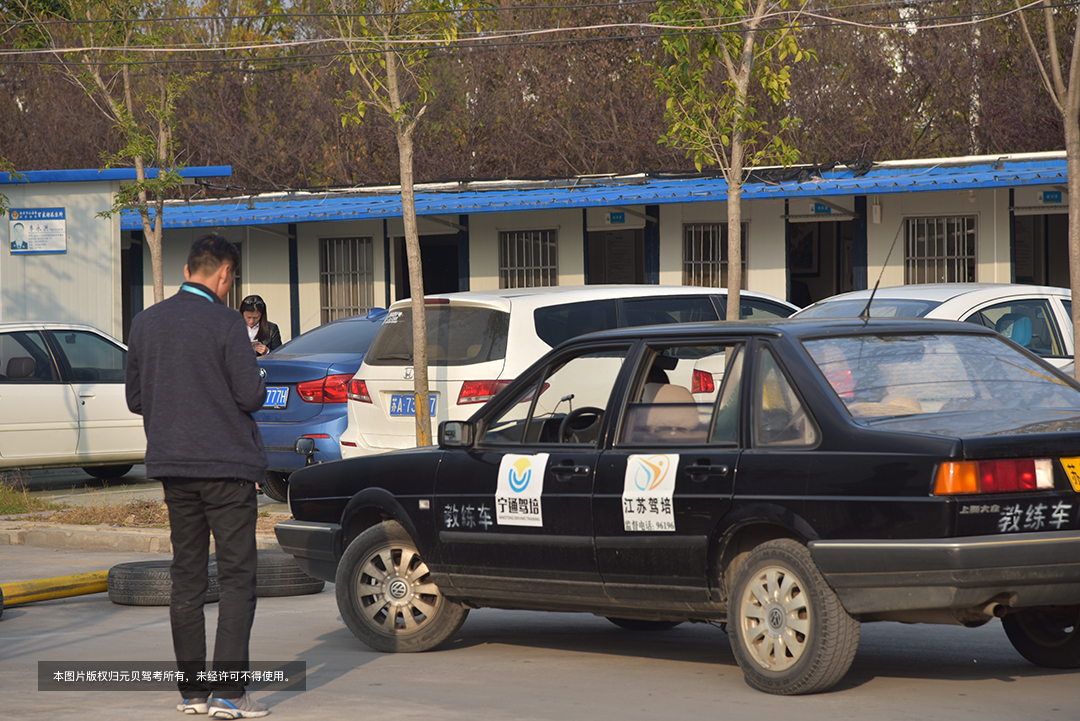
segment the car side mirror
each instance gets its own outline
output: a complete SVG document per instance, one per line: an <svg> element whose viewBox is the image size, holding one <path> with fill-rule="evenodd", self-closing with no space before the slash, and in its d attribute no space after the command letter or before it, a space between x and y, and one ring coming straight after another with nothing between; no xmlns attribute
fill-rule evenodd
<svg viewBox="0 0 1080 721"><path fill-rule="evenodd" d="M468 447L472 445L474 433L474 427L472 423L465 421L445 421L439 424L438 431L438 443L440 448L449 448Z"/></svg>

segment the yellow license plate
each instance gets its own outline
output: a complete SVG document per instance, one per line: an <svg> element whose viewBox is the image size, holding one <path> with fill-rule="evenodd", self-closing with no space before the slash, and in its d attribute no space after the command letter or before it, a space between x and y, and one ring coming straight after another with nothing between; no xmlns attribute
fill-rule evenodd
<svg viewBox="0 0 1080 721"><path fill-rule="evenodd" d="M1071 484L1076 492L1080 493L1080 457L1074 457L1070 458L1060 458L1061 462L1069 478Z"/></svg>

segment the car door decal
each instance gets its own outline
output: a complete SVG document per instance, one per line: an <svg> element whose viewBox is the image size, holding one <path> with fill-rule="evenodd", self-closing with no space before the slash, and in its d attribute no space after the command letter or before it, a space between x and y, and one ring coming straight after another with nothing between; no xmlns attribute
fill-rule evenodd
<svg viewBox="0 0 1080 721"><path fill-rule="evenodd" d="M543 527L541 498L544 484L544 477L549 453L530 455L507 454L502 458L499 469L495 502L497 523L502 525Z"/></svg>
<svg viewBox="0 0 1080 721"><path fill-rule="evenodd" d="M647 455L633 454L628 456L622 498L624 531L676 531L672 500L675 488L675 481L679 460L679 454L655 454Z"/></svg>

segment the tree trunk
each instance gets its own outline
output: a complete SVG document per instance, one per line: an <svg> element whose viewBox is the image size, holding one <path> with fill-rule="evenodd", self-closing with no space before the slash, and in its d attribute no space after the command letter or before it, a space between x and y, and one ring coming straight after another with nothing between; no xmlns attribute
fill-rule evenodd
<svg viewBox="0 0 1080 721"><path fill-rule="evenodd" d="M1065 142L1067 165L1067 183L1069 199L1068 210L1068 240L1070 271L1070 287L1074 293L1080 286L1080 119L1074 98L1064 105ZM1080 379L1080 346L1077 342L1080 337L1080 309L1074 308L1072 315L1074 350L1074 377ZM1069 95L1080 94L1080 88L1076 88L1070 83Z"/></svg>

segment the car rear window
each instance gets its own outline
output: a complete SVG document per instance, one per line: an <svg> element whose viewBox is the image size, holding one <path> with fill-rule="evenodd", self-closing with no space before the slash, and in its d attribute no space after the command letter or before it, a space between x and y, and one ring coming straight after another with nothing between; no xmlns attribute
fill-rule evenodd
<svg viewBox="0 0 1080 721"><path fill-rule="evenodd" d="M867 335L806 341L805 346L818 367L854 418L865 419L957 412L985 413L1035 408L1061 408L1080 409L1080 391L1045 367L995 336L948 334L906 335Z"/></svg>
<svg viewBox="0 0 1080 721"><path fill-rule="evenodd" d="M870 317L922 318L942 303L936 301L909 299L892 299L875 297L871 303ZM797 317L818 318L849 317L859 317L868 304L864 298L859 300L841 300L826 302L811 306L799 312Z"/></svg>
<svg viewBox="0 0 1080 721"><path fill-rule="evenodd" d="M621 325L627 327L676 323L715 321L719 319L717 311L710 297L703 295L701 296L685 296L653 297L629 300L624 300L621 318Z"/></svg>
<svg viewBox="0 0 1080 721"><path fill-rule="evenodd" d="M460 366L505 359L510 313L496 309L450 304L426 305L426 324L429 366ZM365 359L368 365L411 365L413 361L412 350L412 309L392 310L388 314Z"/></svg>
<svg viewBox="0 0 1080 721"><path fill-rule="evenodd" d="M325 324L303 334L274 350L270 355L300 354L305 355L332 353L363 354L367 351L380 327L380 323L363 320L357 321L342 320Z"/></svg>
<svg viewBox="0 0 1080 721"><path fill-rule="evenodd" d="M616 300L599 300L555 305L539 308L534 311L534 321L537 335L546 343L553 347L569 339L583 334L617 327Z"/></svg>

